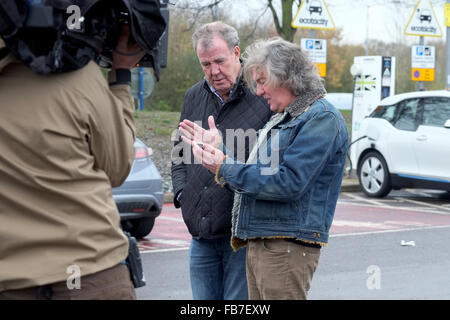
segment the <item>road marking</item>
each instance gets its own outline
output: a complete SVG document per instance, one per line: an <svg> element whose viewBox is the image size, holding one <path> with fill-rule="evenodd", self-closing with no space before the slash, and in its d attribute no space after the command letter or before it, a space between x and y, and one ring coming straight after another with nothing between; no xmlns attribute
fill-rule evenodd
<svg viewBox="0 0 450 320"><path fill-rule="evenodd" d="M390 229L393 227L384 223L370 222L343 220L334 220L332 224L332 226L339 227L349 227L362 228L383 229Z"/></svg>
<svg viewBox="0 0 450 320"><path fill-rule="evenodd" d="M150 241L153 245L153 243L158 244L171 245L180 247L181 246L188 246L189 244L188 242L183 240L167 239L151 239Z"/></svg>
<svg viewBox="0 0 450 320"><path fill-rule="evenodd" d="M366 235L387 233L404 232L422 230L441 229L450 228L450 225L446 225L442 226L431 226L417 227L397 229L370 231L356 232L337 234L331 234L329 238L342 237L346 237ZM146 250L140 251L141 254L148 253L168 252L179 251L189 250L189 247L171 248ZM336 221L332 223L334 224L336 222Z"/></svg>
<svg viewBox="0 0 450 320"><path fill-rule="evenodd" d="M444 209L442 210L450 211L450 208L446 208L446 207L442 205L438 205L430 204L425 202L421 202L416 200L408 199L401 199L407 202L413 203L415 204L419 204L423 206L427 206L433 208Z"/></svg>
<svg viewBox="0 0 450 320"><path fill-rule="evenodd" d="M431 226L427 227L409 228L397 229L383 230L371 231L359 232L340 234L331 234L329 238L344 237L359 236L363 235L380 234L387 233L404 232L421 230L442 229L446 228L450 228L450 224L445 226ZM150 253L167 252L180 251L189 250L189 247L183 247L181 248L170 248L162 249L148 250L140 251L141 254Z"/></svg>
<svg viewBox="0 0 450 320"><path fill-rule="evenodd" d="M415 207L398 207L394 206L378 205L369 204L355 203L339 200L338 203L339 204L354 206L368 207L373 208L378 208L389 209L407 211L422 212L422 214L424 209L425 211L425 208ZM450 211L449 213L440 211L432 211L427 209L425 213L431 213L443 215L450 215Z"/></svg>
<svg viewBox="0 0 450 320"><path fill-rule="evenodd" d="M450 227L450 222L443 216L450 217L450 208L446 205L440 206L402 198L394 197L377 201L359 196L352 193L343 193L345 199L338 200L341 212L337 212L329 237L340 237L366 235L390 232L398 232ZM191 238L179 211L170 207L157 218L161 223L155 225L155 229L151 237L139 241L139 248L141 253L181 251L189 250ZM435 214L428 217L423 216L423 214ZM391 216L396 210L399 215ZM440 226L435 225L440 222Z"/></svg>
<svg viewBox="0 0 450 320"><path fill-rule="evenodd" d="M162 249L148 250L140 251L141 254L148 253L166 252L178 251L189 250L189 247L183 247L181 248L170 248Z"/></svg>
<svg viewBox="0 0 450 320"><path fill-rule="evenodd" d="M387 233L400 232L411 231L424 230L435 229L450 228L450 225L445 225L443 226L432 226L428 227L408 228L399 229L383 230L373 231L359 232L349 233L335 234L331 234L329 238L340 237L358 236L362 235L377 234Z"/></svg>
<svg viewBox="0 0 450 320"><path fill-rule="evenodd" d="M351 193L343 192L343 194L347 196L356 200L357 200L369 203L370 204L378 206L376 207L391 208L395 208L393 207L385 204L385 203L369 199L361 197Z"/></svg>
<svg viewBox="0 0 450 320"><path fill-rule="evenodd" d="M179 222L183 222L185 221L181 218L177 218L165 216L159 216L157 219L172 221Z"/></svg>

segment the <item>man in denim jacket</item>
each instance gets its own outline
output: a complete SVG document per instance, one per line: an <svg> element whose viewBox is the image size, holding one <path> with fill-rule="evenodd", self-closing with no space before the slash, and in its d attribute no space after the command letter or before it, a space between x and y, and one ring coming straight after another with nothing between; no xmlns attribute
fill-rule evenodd
<svg viewBox="0 0 450 320"><path fill-rule="evenodd" d="M222 151L209 144L200 144L189 134L182 139L191 143L194 154L206 168L216 173L216 182L235 192L231 246L236 250L247 245L247 275L250 299L306 299L313 275L318 264L321 247L327 244L342 180L348 144L348 135L345 122L339 111L323 98L326 92L320 78L311 62L298 46L278 38L256 42L246 50L244 76L249 85L269 102L271 110L276 113L259 133L257 143L245 164L224 155Z"/></svg>

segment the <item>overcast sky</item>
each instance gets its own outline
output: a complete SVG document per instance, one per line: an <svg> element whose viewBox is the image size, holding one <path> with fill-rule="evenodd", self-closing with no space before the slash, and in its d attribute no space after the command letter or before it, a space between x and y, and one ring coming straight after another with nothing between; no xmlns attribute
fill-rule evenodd
<svg viewBox="0 0 450 320"><path fill-rule="evenodd" d="M411 44L419 42L419 36L410 36L404 35L404 30L413 12L418 0L409 0L410 6L398 5L392 4L396 0L324 0L335 23L335 26L343 29L343 42L348 43L364 43L366 38L366 30L367 26L369 39L379 39L388 42L404 41ZM265 1L259 0L245 0L246 5L246 9L232 9L236 19L241 16L245 19L249 19L249 16L257 14L258 10ZM437 19L441 27L443 36L442 39L445 39L446 29L444 25L444 7L445 0L432 0L431 2ZM439 39L434 37L425 37L425 44L428 40ZM238 0L238 6L241 7L244 1ZM366 24L367 12L368 5L369 7L368 21ZM270 11L265 14L270 18ZM294 8L293 14L295 15L297 9Z"/></svg>
<svg viewBox="0 0 450 320"><path fill-rule="evenodd" d="M349 5L350 1L333 1L340 4L331 6L330 5L329 10L334 20L337 27L342 27L344 38L347 42L362 43L366 40L366 29L368 26L368 31L369 39L378 39L386 41L397 41L418 42L419 36L414 36L404 35L404 30L413 14L416 2L410 7L390 5L374 5L369 7L368 21L366 24L367 11L367 7ZM433 6L434 11L442 31L444 40L446 31L444 24L444 18L443 1L434 1L442 4ZM431 37L425 37L425 41L437 38Z"/></svg>

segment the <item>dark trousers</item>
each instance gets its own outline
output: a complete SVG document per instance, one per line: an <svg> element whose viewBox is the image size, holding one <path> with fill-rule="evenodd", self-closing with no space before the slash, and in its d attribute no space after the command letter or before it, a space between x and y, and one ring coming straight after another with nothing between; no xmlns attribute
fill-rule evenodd
<svg viewBox="0 0 450 320"><path fill-rule="evenodd" d="M0 300L83 300L135 300L136 298L134 287L130 279L129 269L126 265L120 264L113 267L90 275L84 276L80 278L80 289L69 289L65 281L42 286L25 288L16 290L11 290L0 292Z"/></svg>

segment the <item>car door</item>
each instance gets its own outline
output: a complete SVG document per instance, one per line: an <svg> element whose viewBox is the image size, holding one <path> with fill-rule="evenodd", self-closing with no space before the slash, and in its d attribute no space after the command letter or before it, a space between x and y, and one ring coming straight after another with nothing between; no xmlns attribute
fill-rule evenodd
<svg viewBox="0 0 450 320"><path fill-rule="evenodd" d="M416 137L413 141L413 145L418 163L421 177L422 176L438 179L450 180L450 129L444 127L444 123L450 119L450 98L442 97L428 97L423 99L422 121L418 128Z"/></svg>
<svg viewBox="0 0 450 320"><path fill-rule="evenodd" d="M387 143L389 152L388 159L389 168L391 173L399 174L416 175L419 173L419 169L414 148L413 142L416 136L416 132L418 125L419 106L420 98L414 98L410 99L404 100L397 104L397 109L395 118L392 122L393 127L389 135Z"/></svg>

